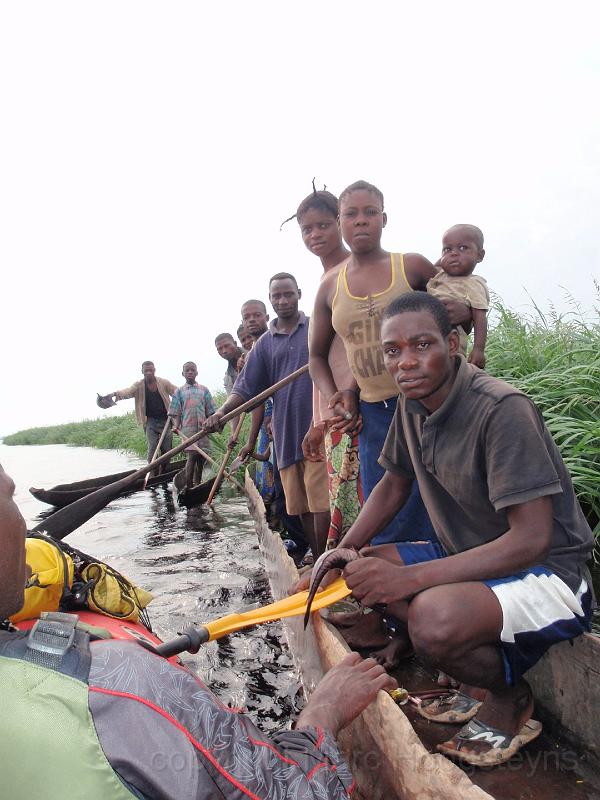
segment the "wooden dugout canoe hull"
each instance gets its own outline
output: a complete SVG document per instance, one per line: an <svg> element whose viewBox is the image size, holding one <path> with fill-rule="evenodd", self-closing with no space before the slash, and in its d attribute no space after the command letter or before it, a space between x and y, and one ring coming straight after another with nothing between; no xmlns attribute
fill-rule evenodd
<svg viewBox="0 0 600 800"><path fill-rule="evenodd" d="M177 497L178 504L188 508L192 508L204 504L208 498L215 481L216 476L210 478L200 484L189 489L185 488L185 471L181 470L175 477L173 482Z"/></svg>
<svg viewBox="0 0 600 800"><path fill-rule="evenodd" d="M492 796L473 784L465 773L441 754L431 754L424 747L407 718L386 693L380 692L377 700L340 734L338 741L356 782L353 798L364 800L469 800L493 800ZM315 613L307 630L303 630L302 616L286 619L284 627L290 649L300 669L305 691L309 693L327 670L344 658L349 649L336 630ZM274 598L281 599L299 575L294 563L285 550L279 535L271 531L266 523L264 506L253 482L246 474L246 486L250 511L255 521L259 541Z"/></svg>
<svg viewBox="0 0 600 800"><path fill-rule="evenodd" d="M403 800L491 800L492 795L473 783L468 775L478 776L479 770L465 772L441 754L430 753L420 740L409 719L384 692L340 735L339 742L357 783L355 798L374 800L399 797ZM571 642L564 642L551 648L526 677L533 691L536 705L534 718L542 720L548 738L546 746L553 748L557 739L570 760L575 757L586 776L585 787L576 797L596 797L598 773L600 769L600 728L597 719L600 702L600 637L585 633ZM291 651L300 669L305 688L309 693L326 671L341 660L349 651L345 641L319 614L314 614L306 632L299 617L284 620L284 627ZM284 549L279 535L272 532L266 524L262 500L251 479L246 475L246 489L273 595L278 600L298 577L296 566ZM535 787L527 785L529 774L518 773L519 761L486 786L497 795L491 787L513 782L512 794L506 794L504 786L500 796L541 797L547 779L552 785L548 795L570 797L569 790L581 773L562 772L563 779L554 784L551 773L544 778L543 769ZM557 755L549 750L531 754L533 758Z"/></svg>
<svg viewBox="0 0 600 800"><path fill-rule="evenodd" d="M58 508L62 508L90 494L100 488L133 474L134 470L68 484L58 485L47 490L32 487L29 491L38 500ZM172 481L182 465L176 462L169 471L161 475L149 478L147 487L157 486ZM143 485L143 478L136 484L122 494L126 494L139 490Z"/></svg>
<svg viewBox="0 0 600 800"><path fill-rule="evenodd" d="M600 707L600 637L587 633L571 641L566 641L552 647L525 676L531 687L536 701L537 715L543 722L552 726L578 749L585 751L588 763L595 772L600 771L600 726L598 722L598 711Z"/></svg>

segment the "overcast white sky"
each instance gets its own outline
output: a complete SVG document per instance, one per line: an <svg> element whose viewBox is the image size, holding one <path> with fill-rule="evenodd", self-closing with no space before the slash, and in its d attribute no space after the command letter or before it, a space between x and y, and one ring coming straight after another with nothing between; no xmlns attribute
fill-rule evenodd
<svg viewBox="0 0 600 800"><path fill-rule="evenodd" d="M479 271L510 307L526 309L529 294L544 308L567 309L566 289L586 308L593 306L599 269L600 61L597 2L587 2L419 3L324 0L297 2L64 2L1 3L0 8L0 262L2 270L0 432L99 416L94 394L124 387L138 378L142 359L154 359L159 374L179 383L182 362L196 359L203 384L219 389L225 365L214 349L214 334L238 327L241 302L254 296L266 299L268 277L281 269L295 273L304 292L303 309L310 311L320 266L303 247L294 221L279 232L279 226L309 191L312 176L336 193L360 177L382 188L389 220L383 246L438 258L442 232L457 221L478 224L485 232L487 256Z"/></svg>

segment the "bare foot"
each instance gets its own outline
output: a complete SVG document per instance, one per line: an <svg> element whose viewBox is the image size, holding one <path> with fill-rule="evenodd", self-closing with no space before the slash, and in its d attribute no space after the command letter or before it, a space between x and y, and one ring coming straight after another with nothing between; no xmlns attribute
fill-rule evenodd
<svg viewBox="0 0 600 800"><path fill-rule="evenodd" d="M341 628L340 632L351 649L381 648L389 645L389 631L381 615L376 612L372 612L361 616L357 624L347 628Z"/></svg>
<svg viewBox="0 0 600 800"><path fill-rule="evenodd" d="M437 682L439 686L451 688L458 688L459 682L450 676L445 673L440 671L438 675Z"/></svg>
<svg viewBox="0 0 600 800"><path fill-rule="evenodd" d="M351 627L360 622L364 615L362 610L355 608L355 610L347 611L332 611L328 609L323 609L321 616L337 628L344 628ZM327 611L324 615L323 611Z"/></svg>
<svg viewBox="0 0 600 800"><path fill-rule="evenodd" d="M377 651L370 653L370 657L388 671L394 670L401 662L414 655L414 651L410 642L402 638L394 637L388 641L387 645Z"/></svg>
<svg viewBox="0 0 600 800"><path fill-rule="evenodd" d="M317 686L299 717L296 725L297 729L307 726L321 727L331 732L334 736L360 714L376 697L380 690L396 688L397 684L373 659L362 659L358 653L350 653L338 664L327 673Z"/></svg>
<svg viewBox="0 0 600 800"><path fill-rule="evenodd" d="M288 589L288 595L292 595L303 591L307 591L309 587L311 574L312 574L312 567L308 568L304 571L301 575L297 581Z"/></svg>

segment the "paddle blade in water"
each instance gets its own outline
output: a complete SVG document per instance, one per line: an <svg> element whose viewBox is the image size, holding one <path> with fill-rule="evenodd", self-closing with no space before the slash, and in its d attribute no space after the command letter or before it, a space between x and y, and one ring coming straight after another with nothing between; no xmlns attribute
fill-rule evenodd
<svg viewBox="0 0 600 800"><path fill-rule="evenodd" d="M306 610L306 603L308 596L308 591L303 591L263 607L239 614L232 614L210 622L205 625L209 632L209 642L241 629L266 622L289 617L303 615ZM344 580L341 576L326 588L316 594L312 604L313 611L330 605L350 595L351 591L347 586Z"/></svg>
<svg viewBox="0 0 600 800"><path fill-rule="evenodd" d="M121 492L133 487L137 480L141 489L143 481L138 478L138 473L134 472L130 475L106 486L102 487L57 511L30 530L34 532L45 533L58 540L62 539L83 524L117 497Z"/></svg>

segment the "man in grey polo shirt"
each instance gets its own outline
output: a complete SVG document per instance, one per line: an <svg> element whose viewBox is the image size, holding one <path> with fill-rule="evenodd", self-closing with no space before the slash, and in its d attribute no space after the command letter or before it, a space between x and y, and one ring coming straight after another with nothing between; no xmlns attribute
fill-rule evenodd
<svg viewBox="0 0 600 800"><path fill-rule="evenodd" d="M459 694L421 704L420 713L431 721L469 723L438 750L478 766L502 763L541 731L541 724L531 719L533 704L530 690L522 676L552 644L578 635L589 628L593 597L586 563L592 551L592 534L576 498L568 471L538 409L523 393L467 363L458 353L458 337L441 302L420 291L396 299L383 314L382 341L386 367L398 385L401 399L379 461L386 471L341 545L363 548L403 505L415 478L441 545L421 542L393 544L362 550L364 556L346 566L344 576L355 597L368 606L383 605L397 622L397 635L409 638L417 654L463 683Z"/></svg>

